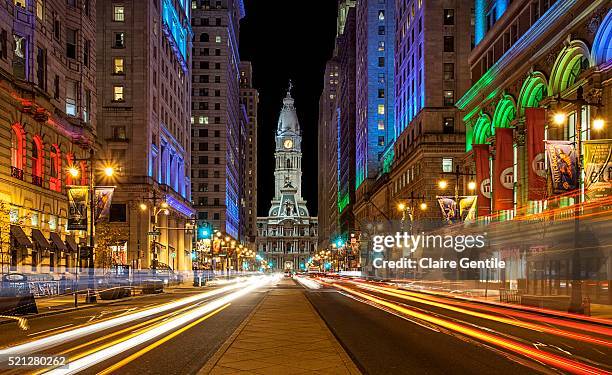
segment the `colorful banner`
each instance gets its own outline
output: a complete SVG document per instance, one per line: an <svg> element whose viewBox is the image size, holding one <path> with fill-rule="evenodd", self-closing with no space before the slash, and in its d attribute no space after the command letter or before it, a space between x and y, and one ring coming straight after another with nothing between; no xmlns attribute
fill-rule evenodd
<svg viewBox="0 0 612 375"><path fill-rule="evenodd" d="M69 204L69 208L67 228L69 230L87 230L87 213L88 191L88 187L84 186L67 186L67 192Z"/></svg>
<svg viewBox="0 0 612 375"><path fill-rule="evenodd" d="M528 200L536 201L546 199L547 195L547 188L544 139L545 133L545 128L546 110L542 108L526 108L525 113L527 136L528 160Z"/></svg>
<svg viewBox="0 0 612 375"><path fill-rule="evenodd" d="M575 148L573 142L569 141L546 141L546 147L550 170L552 190L552 194L560 194L577 189L578 185L577 164Z"/></svg>
<svg viewBox="0 0 612 375"><path fill-rule="evenodd" d="M449 223L461 221L472 221L476 219L476 210L477 196L463 196L459 197L459 210L457 213L457 206L455 201L455 197L449 196L438 196L437 199L444 219Z"/></svg>
<svg viewBox="0 0 612 375"><path fill-rule="evenodd" d="M495 211L508 210L513 209L514 193L513 194L514 182L514 174L513 157L514 153L513 146L513 129L509 128L496 128L496 150L494 166L493 191L493 207Z"/></svg>
<svg viewBox="0 0 612 375"><path fill-rule="evenodd" d="M102 219L107 219L109 215L110 208L113 195L114 191L114 187L96 187L95 190L94 200L95 208L95 213L94 217L96 223Z"/></svg>
<svg viewBox="0 0 612 375"><path fill-rule="evenodd" d="M584 165L585 187L585 191L589 199L593 199L612 196L612 139L601 139L599 140L593 140L583 141Z"/></svg>
<svg viewBox="0 0 612 375"><path fill-rule="evenodd" d="M478 191L477 207L479 216L486 216L490 214L491 194L491 181L490 177L489 152L489 144L475 144L473 147L476 170L476 180Z"/></svg>

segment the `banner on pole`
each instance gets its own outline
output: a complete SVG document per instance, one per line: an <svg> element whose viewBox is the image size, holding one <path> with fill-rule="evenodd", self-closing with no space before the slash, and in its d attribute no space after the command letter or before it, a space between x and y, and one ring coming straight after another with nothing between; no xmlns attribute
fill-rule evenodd
<svg viewBox="0 0 612 375"><path fill-rule="evenodd" d="M513 209L514 194L513 192L514 188L513 141L513 129L507 128L498 128L496 131L496 152L494 166L493 191L493 207L495 211L505 210L509 210Z"/></svg>
<svg viewBox="0 0 612 375"><path fill-rule="evenodd" d="M476 180L478 192L477 207L479 216L486 216L490 214L491 192L490 166L489 163L489 144L473 144L475 166L476 164Z"/></svg>
<svg viewBox="0 0 612 375"><path fill-rule="evenodd" d="M525 108L525 115L527 134L528 158L528 200L536 201L546 199L547 195L547 188L544 141L545 133L545 128L546 110L542 108Z"/></svg>
<svg viewBox="0 0 612 375"><path fill-rule="evenodd" d="M585 191L588 198L593 199L605 197L612 195L612 139L593 140L583 141L585 181Z"/></svg>
<svg viewBox="0 0 612 375"><path fill-rule="evenodd" d="M95 190L94 200L95 208L95 214L94 216L96 224L100 220L108 218L112 199L114 191L114 187L96 187Z"/></svg>
<svg viewBox="0 0 612 375"><path fill-rule="evenodd" d="M69 230L87 230L87 213L88 191L88 187L84 186L68 186L67 191L69 204L69 208L67 228Z"/></svg>
<svg viewBox="0 0 612 375"><path fill-rule="evenodd" d="M569 141L546 141L546 147L550 170L552 190L552 194L559 194L578 189L577 162L575 148L573 142Z"/></svg>

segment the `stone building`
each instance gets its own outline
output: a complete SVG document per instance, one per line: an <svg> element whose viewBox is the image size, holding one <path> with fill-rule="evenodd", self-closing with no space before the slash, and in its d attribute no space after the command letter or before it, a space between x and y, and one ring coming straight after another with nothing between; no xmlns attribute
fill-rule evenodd
<svg viewBox="0 0 612 375"><path fill-rule="evenodd" d="M245 203L245 211L244 221L246 225L246 241L253 244L257 235L257 198L258 194L257 177L257 146L258 114L259 92L253 87L252 78L252 66L250 62L244 61L240 63L240 92L241 102L244 107L247 114L248 120L247 126L245 127L246 145L245 165L243 169L245 177L244 195Z"/></svg>
<svg viewBox="0 0 612 375"><path fill-rule="evenodd" d="M244 131L241 120L242 112L240 100L240 59L238 50L240 21L245 15L243 0L228 0L216 1L198 0L193 3L194 52L193 57L192 126L193 200L198 213L198 226L207 226L227 234L235 240L244 241L240 237L242 202L243 192L241 186L241 159L239 153L240 138Z"/></svg>
<svg viewBox="0 0 612 375"><path fill-rule="evenodd" d="M89 149L96 149L96 104L95 85L96 63L96 1L67 2L62 0L36 1L15 0L1 2L0 8L0 272L68 274L76 271L77 243L86 242L86 231L67 231L68 206L67 185L88 185L88 166L84 159L89 158ZM67 167L77 167L81 172L78 179L67 173Z"/></svg>
<svg viewBox="0 0 612 375"><path fill-rule="evenodd" d="M257 245L257 251L259 256L268 262L271 268L275 270L304 270L317 246L318 224L317 218L310 216L306 203L302 196L302 154L301 147L302 135L293 99L290 92L291 86L283 102L283 107L280 114L276 133L275 166L274 176L275 186L275 192L267 217L259 217L257 225L258 232Z"/></svg>
<svg viewBox="0 0 612 375"><path fill-rule="evenodd" d="M528 222L535 226L547 222L559 225L566 219L576 216L574 208L578 200L585 202L582 209L591 222L580 231L594 231L588 240L575 241L583 236L571 231L567 243L561 236L551 237L553 228L535 233L521 230L520 246L516 246L518 236L510 236L504 246L500 241L500 254L510 265L509 270L495 277L507 287L526 289L531 293L567 295L577 270L593 281L582 287L592 300L610 304L612 297L608 292L611 266L609 249L589 250L588 241L608 242L609 227L602 230L594 221L609 222L609 212L596 201L602 197L590 190L592 182L603 187L603 198L610 196L610 177L604 172L600 181L592 180L597 174L584 173L583 194L577 195L575 186L559 196L553 194L549 168L544 159L544 141L569 141L573 148L577 141L577 124L581 124L581 145L598 140L605 146L612 137L610 118L612 103L612 13L609 2L601 0L513 1L476 1L475 16L475 47L469 57L473 86L456 102L466 125L465 168L476 171L478 191L478 217L482 225L494 220L499 228L516 228L522 222ZM567 249L584 248L578 258ZM567 101L580 98L585 99L582 106ZM545 248L557 249L555 253L541 252ZM585 157L581 166L589 162Z"/></svg>
<svg viewBox="0 0 612 375"><path fill-rule="evenodd" d="M135 269L168 266L176 270L191 270L192 229L194 212L191 206L191 136L190 132L191 90L191 47L190 4L169 0L157 0L149 2L123 2L99 1L97 5L97 59L98 137L104 144L103 157L114 164L119 172L108 225L112 228L114 263L131 265Z"/></svg>

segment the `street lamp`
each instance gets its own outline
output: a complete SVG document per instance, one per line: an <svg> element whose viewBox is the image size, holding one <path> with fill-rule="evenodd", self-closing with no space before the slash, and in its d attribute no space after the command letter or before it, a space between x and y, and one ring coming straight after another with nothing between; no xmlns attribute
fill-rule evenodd
<svg viewBox="0 0 612 375"><path fill-rule="evenodd" d="M600 102L590 102L584 98L584 90L582 86L579 86L576 91L576 99L567 99L561 98L560 92L554 100L558 103L574 104L576 116L574 137L576 158L577 162L577 180L578 192L576 202L574 205L574 248L572 256L572 281L569 312L578 313L584 313L584 307L582 303L581 258L578 250L580 239L580 226L579 219L582 200L582 163L583 163L581 151L582 143L582 110L584 106L592 106L598 108L604 107ZM562 111L558 111L553 116L553 122L558 125L565 125L567 116ZM593 127L596 131L604 128L605 124L604 120L600 117L594 116Z"/></svg>
<svg viewBox="0 0 612 375"><path fill-rule="evenodd" d="M443 190L447 188L448 186L448 184L446 180L440 180L438 183L438 187Z"/></svg>
<svg viewBox="0 0 612 375"><path fill-rule="evenodd" d="M474 181L470 181L468 184L468 188L470 191L474 191L476 188L476 183Z"/></svg>

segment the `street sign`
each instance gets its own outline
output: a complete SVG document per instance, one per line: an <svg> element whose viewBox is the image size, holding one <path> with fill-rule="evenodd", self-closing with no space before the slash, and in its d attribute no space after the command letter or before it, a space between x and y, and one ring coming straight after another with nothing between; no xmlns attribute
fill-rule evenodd
<svg viewBox="0 0 612 375"><path fill-rule="evenodd" d="M152 231L148 232L148 235L151 236L160 236L161 234L161 232L159 231Z"/></svg>

